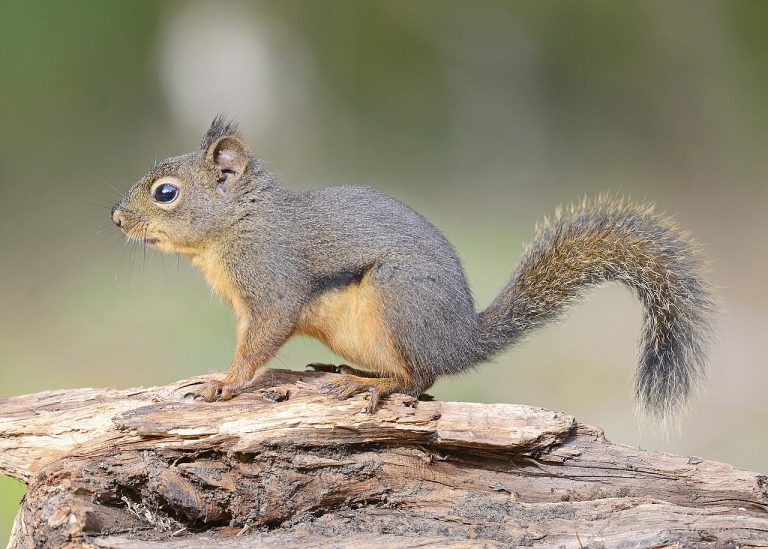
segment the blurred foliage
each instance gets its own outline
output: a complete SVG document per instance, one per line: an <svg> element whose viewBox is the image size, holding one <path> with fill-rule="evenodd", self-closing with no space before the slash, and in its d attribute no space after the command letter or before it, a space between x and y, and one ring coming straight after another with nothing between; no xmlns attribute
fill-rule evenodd
<svg viewBox="0 0 768 549"><path fill-rule="evenodd" d="M24 484L14 479L0 475L0 494L3 494L0 498L0 517L2 517L2 524L0 524L0 538L5 544L10 533L13 521L26 488Z"/></svg>
<svg viewBox="0 0 768 549"><path fill-rule="evenodd" d="M608 189L655 201L701 239L712 262L712 280L720 287L724 313L708 392L694 404L692 416L667 438L654 436L654 427L634 424L629 377L640 323L639 308L628 293L613 287L598 291L562 325L548 329L471 375L440 381L433 391L440 398L528 403L566 410L586 422L603 426L611 439L724 461L768 472L765 405L768 299L760 273L766 273L765 236L768 232L768 4L764 2L455 1L449 0L216 2L82 1L65 3L4 0L0 24L0 191L0 255L3 267L0 288L0 396L64 387L148 385L226 367L235 336L229 311L211 297L199 275L185 263L126 245L107 217L112 202L156 159L195 147L208 119L221 110L240 117L243 133L287 185L302 188L345 181L372 185L414 206L444 230L463 256L479 305L487 303L508 277L536 220L559 204ZM275 364L291 367L335 358L317 342L291 341ZM21 492L17 482L0 478L0 538L7 535ZM262 63L233 46L240 37ZM258 79L245 87L239 77L250 69ZM250 116L240 110L251 102L261 105ZM238 37L227 34L236 22Z"/></svg>

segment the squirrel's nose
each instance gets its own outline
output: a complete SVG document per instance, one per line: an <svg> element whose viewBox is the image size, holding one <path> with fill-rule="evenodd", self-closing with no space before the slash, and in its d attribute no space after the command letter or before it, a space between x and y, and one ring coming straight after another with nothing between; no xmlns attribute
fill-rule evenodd
<svg viewBox="0 0 768 549"><path fill-rule="evenodd" d="M121 213L117 208L117 206L114 206L111 211L111 218L115 224L119 227L121 227L122 223L122 217Z"/></svg>

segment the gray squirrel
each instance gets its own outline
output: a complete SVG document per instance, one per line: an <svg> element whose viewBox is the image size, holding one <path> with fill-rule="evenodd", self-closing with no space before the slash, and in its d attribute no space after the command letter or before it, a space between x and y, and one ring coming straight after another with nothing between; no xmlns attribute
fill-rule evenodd
<svg viewBox="0 0 768 549"><path fill-rule="evenodd" d="M408 206L367 187L335 186L298 193L283 187L251 152L233 123L218 115L206 133L198 150L160 162L133 186L112 210L112 220L127 234L165 252L182 254L201 270L216 293L233 308L237 318L237 347L225 379L208 382L198 394L206 401L230 399L246 388L288 339L296 334L317 338L342 357L366 370L318 365L313 367L344 372L326 386L340 399L363 392L371 393L367 411L375 412L380 398L396 392L417 396L430 387L439 376L455 374L487 360L542 325L552 321L589 288L606 281L620 281L632 289L644 305L645 316L634 391L640 409L661 420L678 413L705 372L712 302L695 243L669 220L652 212L651 208L604 196L563 210L543 224L505 288L485 310L477 312L457 252L436 227Z"/></svg>

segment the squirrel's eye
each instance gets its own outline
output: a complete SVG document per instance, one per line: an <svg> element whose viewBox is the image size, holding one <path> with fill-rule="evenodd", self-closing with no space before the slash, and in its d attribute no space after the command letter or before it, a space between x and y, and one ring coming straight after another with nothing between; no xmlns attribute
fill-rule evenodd
<svg viewBox="0 0 768 549"><path fill-rule="evenodd" d="M174 201L177 197L179 193L179 188L169 183L162 183L154 189L152 197L155 202L162 204L168 204Z"/></svg>

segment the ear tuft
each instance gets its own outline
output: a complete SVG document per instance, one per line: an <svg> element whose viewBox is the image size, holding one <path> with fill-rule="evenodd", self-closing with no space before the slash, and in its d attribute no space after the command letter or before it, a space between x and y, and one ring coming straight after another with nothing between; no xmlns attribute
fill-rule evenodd
<svg viewBox="0 0 768 549"><path fill-rule="evenodd" d="M203 138L200 147L203 151L209 149L215 142L224 137L232 136L240 138L238 131L236 122L230 119L228 120L223 113L219 113L213 120L210 127Z"/></svg>

